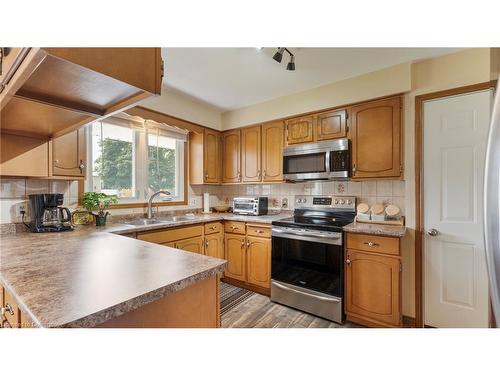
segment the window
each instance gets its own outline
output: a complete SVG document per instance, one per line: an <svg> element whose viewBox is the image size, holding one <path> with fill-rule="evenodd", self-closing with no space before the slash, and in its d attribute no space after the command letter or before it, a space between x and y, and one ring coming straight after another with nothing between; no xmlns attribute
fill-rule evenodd
<svg viewBox="0 0 500 375"><path fill-rule="evenodd" d="M159 190L167 190L172 194L167 198L159 198L166 200L183 202L185 178L184 173L184 153L187 131L156 122L122 116L125 118L115 117L96 122L88 127L89 137L88 152L90 166L86 190L117 195L120 203L139 203L144 202L155 192Z"/></svg>

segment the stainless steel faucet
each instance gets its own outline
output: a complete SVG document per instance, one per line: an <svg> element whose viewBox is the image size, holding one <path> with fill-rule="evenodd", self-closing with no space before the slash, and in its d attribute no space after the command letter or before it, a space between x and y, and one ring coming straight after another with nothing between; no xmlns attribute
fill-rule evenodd
<svg viewBox="0 0 500 375"><path fill-rule="evenodd" d="M172 194L168 191L164 190L160 190L151 195L151 196L148 201L147 217L148 219L152 219L153 218L152 207L152 203L155 197L156 197L161 194L170 195Z"/></svg>

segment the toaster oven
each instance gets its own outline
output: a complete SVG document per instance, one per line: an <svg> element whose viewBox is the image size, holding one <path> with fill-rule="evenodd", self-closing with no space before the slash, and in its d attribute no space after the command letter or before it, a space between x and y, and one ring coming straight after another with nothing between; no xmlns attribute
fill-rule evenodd
<svg viewBox="0 0 500 375"><path fill-rule="evenodd" d="M233 213L243 215L255 215L253 216L262 215L266 215L268 211L268 197L235 197L233 200Z"/></svg>

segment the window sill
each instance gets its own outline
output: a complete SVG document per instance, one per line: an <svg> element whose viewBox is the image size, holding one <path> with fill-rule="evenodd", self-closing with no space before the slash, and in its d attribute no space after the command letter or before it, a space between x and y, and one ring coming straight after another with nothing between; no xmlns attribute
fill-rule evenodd
<svg viewBox="0 0 500 375"><path fill-rule="evenodd" d="M141 202L133 203L135 202L131 202L129 203L124 203L114 204L109 206L110 209L135 208L144 208L148 206L148 202ZM187 200L183 200L183 201L153 202L153 206L157 207L168 206L180 206L187 205Z"/></svg>

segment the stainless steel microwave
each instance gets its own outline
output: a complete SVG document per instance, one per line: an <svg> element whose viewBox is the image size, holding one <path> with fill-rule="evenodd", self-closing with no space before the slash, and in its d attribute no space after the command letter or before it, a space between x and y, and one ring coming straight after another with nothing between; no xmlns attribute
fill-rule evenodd
<svg viewBox="0 0 500 375"><path fill-rule="evenodd" d="M283 168L284 178L289 181L322 180L329 180L333 179L344 180L350 178L350 152L348 139L339 139L337 140L315 143L290 146L284 149L283 160Z"/></svg>

